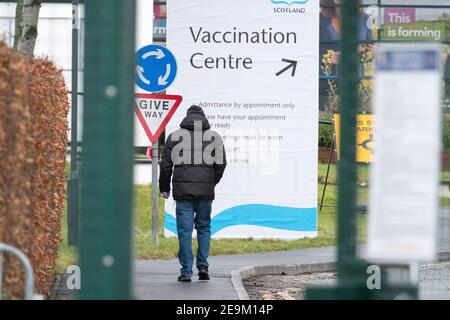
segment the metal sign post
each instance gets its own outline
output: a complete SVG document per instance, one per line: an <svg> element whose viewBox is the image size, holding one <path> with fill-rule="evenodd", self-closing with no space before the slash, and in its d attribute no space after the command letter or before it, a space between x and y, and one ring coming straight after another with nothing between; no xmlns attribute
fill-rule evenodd
<svg viewBox="0 0 450 320"><path fill-rule="evenodd" d="M162 132L174 113L180 105L182 101L182 96L159 94L147 94L137 93L135 99L136 103L135 110L136 115L140 123L152 145L152 157L151 155L152 163L152 243L155 248L158 244L158 227L159 223L158 212L158 152L159 146L158 139Z"/></svg>
<svg viewBox="0 0 450 320"><path fill-rule="evenodd" d="M159 226L158 217L158 148L159 144L157 139L152 145L152 243L153 247L157 247L158 243L158 224Z"/></svg>
<svg viewBox="0 0 450 320"><path fill-rule="evenodd" d="M174 82L177 71L177 63L173 54L165 47L158 45L148 45L139 49L136 54L136 84L139 88L141 92L136 94L136 103L135 112L138 119L148 138L152 144L152 229L152 243L153 247L157 247L158 243L158 229L159 225L158 208L158 139L167 124L182 101L182 97L174 95L166 95L162 93ZM153 93L142 93L142 91ZM154 94L159 92L163 94Z"/></svg>

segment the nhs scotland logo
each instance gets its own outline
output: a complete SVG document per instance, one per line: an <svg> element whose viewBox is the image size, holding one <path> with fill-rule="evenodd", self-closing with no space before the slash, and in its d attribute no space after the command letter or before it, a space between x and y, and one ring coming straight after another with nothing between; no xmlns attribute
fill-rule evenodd
<svg viewBox="0 0 450 320"><path fill-rule="evenodd" d="M298 7L306 4L310 1L308 0L296 0L292 1L280 0L271 0L272 4L276 5L273 9L273 13L284 14L282 13L291 14L301 14L306 12L306 9L303 7Z"/></svg>
<svg viewBox="0 0 450 320"><path fill-rule="evenodd" d="M305 4L310 0L296 1L282 1L272 0L272 3L277 5L280 4L285 4L289 6L295 5L298 4L296 5L301 5Z"/></svg>

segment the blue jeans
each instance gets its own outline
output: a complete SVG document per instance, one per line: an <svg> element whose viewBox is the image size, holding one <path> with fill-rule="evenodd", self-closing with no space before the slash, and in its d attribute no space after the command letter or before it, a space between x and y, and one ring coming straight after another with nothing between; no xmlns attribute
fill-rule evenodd
<svg viewBox="0 0 450 320"><path fill-rule="evenodd" d="M176 200L176 218L179 246L178 258L182 267L180 270L182 275L192 276L193 261L192 244L192 235L194 224L197 231L197 237L198 247L196 263L197 268L202 267L208 268L209 265L207 260L209 255L211 231L211 214L212 200L200 199L195 199L193 200Z"/></svg>

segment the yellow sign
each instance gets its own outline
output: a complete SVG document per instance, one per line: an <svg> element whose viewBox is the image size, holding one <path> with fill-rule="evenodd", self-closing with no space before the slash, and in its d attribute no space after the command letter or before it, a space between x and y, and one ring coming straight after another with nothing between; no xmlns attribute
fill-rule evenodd
<svg viewBox="0 0 450 320"><path fill-rule="evenodd" d="M375 119L374 115L364 114L358 114L357 117L357 122L356 127L357 133L356 140L356 162L367 163L371 163L373 158L373 151L372 146L374 134L374 129ZM335 134L337 153L338 159L340 159L340 115L335 113L334 118L334 122Z"/></svg>

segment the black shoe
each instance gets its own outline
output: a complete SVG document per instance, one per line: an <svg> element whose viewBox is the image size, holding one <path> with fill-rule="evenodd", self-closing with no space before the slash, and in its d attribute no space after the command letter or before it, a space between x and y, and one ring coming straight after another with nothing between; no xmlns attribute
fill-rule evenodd
<svg viewBox="0 0 450 320"><path fill-rule="evenodd" d="M180 275L177 280L177 281L182 282L191 282L191 277L189 276L184 275Z"/></svg>
<svg viewBox="0 0 450 320"><path fill-rule="evenodd" d="M201 268L200 267L198 272L199 280L210 280L210 275L209 277L208 269L204 267Z"/></svg>

